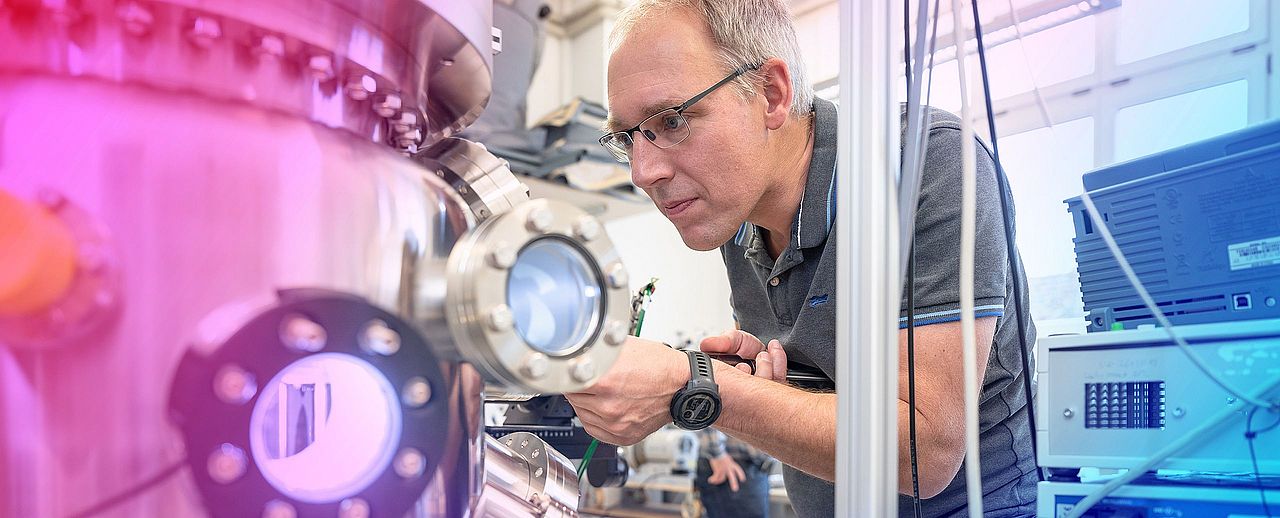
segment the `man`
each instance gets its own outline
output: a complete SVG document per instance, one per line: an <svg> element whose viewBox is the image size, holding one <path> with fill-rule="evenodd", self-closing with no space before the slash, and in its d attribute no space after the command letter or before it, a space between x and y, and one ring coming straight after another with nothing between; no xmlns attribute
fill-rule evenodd
<svg viewBox="0 0 1280 518"><path fill-rule="evenodd" d="M791 502L801 517L832 516L836 425L836 394L803 391L784 384L788 360L816 368L835 379L835 339L835 215L836 108L814 97L806 79L787 6L783 0L641 0L622 13L613 32L608 70L609 132L601 142L631 165L633 182L646 191L692 250L720 249L730 277L733 310L741 329L703 340L701 350L756 359L756 375L716 361L712 365L722 404L713 426L781 460ZM956 118L936 111L930 126L916 228L915 328L916 436L920 492L925 516L951 516L965 512L962 361L957 288L961 141ZM979 366L984 373L980 412L984 504L986 516L1024 516L1034 513L1035 477L1011 296L1014 282L1024 283L1009 272L993 163L988 154L979 152L975 305ZM589 433L611 444L632 444L673 419L673 395L695 379L692 358L655 342L631 339L612 370L586 392L567 395ZM902 330L899 379L899 493L912 494L905 353L906 335ZM913 515L909 496L899 500L900 515ZM1025 321L1033 344L1034 329Z"/></svg>
<svg viewBox="0 0 1280 518"><path fill-rule="evenodd" d="M707 428L699 431L699 456L694 483L707 518L769 518L769 472L773 465L773 459L740 440L730 437L713 428Z"/></svg>

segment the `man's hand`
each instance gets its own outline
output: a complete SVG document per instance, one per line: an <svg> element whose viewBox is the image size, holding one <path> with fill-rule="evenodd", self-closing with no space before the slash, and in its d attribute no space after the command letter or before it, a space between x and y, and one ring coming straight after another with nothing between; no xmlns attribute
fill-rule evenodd
<svg viewBox="0 0 1280 518"><path fill-rule="evenodd" d="M756 361L754 374L749 364L741 363L734 366L743 372L782 383L786 383L787 363L787 356L779 341L772 339L767 347L751 333L734 329L717 336L704 338L700 345L701 350L709 354L735 355L743 359Z"/></svg>
<svg viewBox="0 0 1280 518"><path fill-rule="evenodd" d="M723 453L709 461L712 472L708 479L709 484L718 485L724 483L726 479L729 481L730 487L733 492L738 492L741 481L745 480L745 473L742 467L727 453Z"/></svg>
<svg viewBox="0 0 1280 518"><path fill-rule="evenodd" d="M610 370L592 386L582 392L564 394L574 408L586 431L593 437L609 444L624 445L635 444L671 421L670 406L674 393L685 385L691 377L687 355L658 342L629 337L622 347L621 354Z"/></svg>

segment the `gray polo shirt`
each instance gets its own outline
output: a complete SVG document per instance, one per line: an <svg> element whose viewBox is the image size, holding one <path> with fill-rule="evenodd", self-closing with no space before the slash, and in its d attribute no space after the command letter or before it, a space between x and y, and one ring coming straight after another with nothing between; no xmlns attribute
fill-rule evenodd
<svg viewBox="0 0 1280 518"><path fill-rule="evenodd" d="M742 329L765 341L780 339L791 360L817 368L835 380L836 246L834 237L836 153L836 106L821 99L815 101L814 147L802 201L795 218L789 247L775 259L769 255L760 231L750 223L744 224L734 239L720 248L728 272L734 316ZM980 406L981 450L985 517L1033 516L1036 478L1023 384L1012 292L1015 281L1026 295L1025 279L1013 276L1009 270L993 161L988 152L978 152L978 198L975 303L978 315L999 317L985 377ZM960 320L958 287L961 179L961 140L957 116L933 109L916 225L915 319L917 327ZM804 518L834 516L833 485L786 466L783 475L793 507ZM966 508L964 467L942 493L923 503L923 516L963 515ZM1024 298L1023 316L1029 348L1033 348L1035 333ZM913 516L911 497L899 497L899 516ZM906 305L904 292L901 323L905 327Z"/></svg>

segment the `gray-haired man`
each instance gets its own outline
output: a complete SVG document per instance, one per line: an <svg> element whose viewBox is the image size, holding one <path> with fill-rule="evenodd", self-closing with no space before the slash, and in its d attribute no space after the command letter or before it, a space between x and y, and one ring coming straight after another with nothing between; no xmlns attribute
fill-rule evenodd
<svg viewBox="0 0 1280 518"><path fill-rule="evenodd" d="M645 190L693 250L720 249L728 270L735 316L742 328L702 341L702 350L756 359L756 375L714 361L712 366L721 401L713 426L781 460L792 504L802 517L834 515L836 395L803 391L783 384L788 360L814 367L835 379L835 280L834 197L836 138L835 106L812 97L786 4L780 0L642 0L623 13L615 27L608 73L609 131L601 143L631 165L633 183ZM959 474L964 457L961 352L957 283L961 140L956 119L936 111L932 121L916 230L916 416L920 489L926 517L959 514L965 511L964 479ZM981 408L984 507L987 516L1024 516L1034 513L1035 473L1010 292L1019 279L1008 270L994 168L990 156L980 151L976 301L980 368L985 371ZM692 386L699 368L682 353L645 340L633 339L624 346L621 358L598 384L569 398L590 434L613 444L632 444L681 414L673 410L673 394ZM911 494L904 331L899 390L899 492ZM911 516L910 500L902 500L901 514Z"/></svg>

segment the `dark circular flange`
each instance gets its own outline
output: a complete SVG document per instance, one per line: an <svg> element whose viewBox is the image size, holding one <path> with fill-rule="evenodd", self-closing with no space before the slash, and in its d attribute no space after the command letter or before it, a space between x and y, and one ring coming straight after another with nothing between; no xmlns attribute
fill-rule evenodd
<svg viewBox="0 0 1280 518"><path fill-rule="evenodd" d="M294 507L297 517L337 517L342 500L359 498L370 505L370 517L402 517L422 496L444 452L449 414L445 384L438 362L419 333L398 317L354 296L325 290L280 290L278 304L253 317L213 351L188 350L175 373L170 392L170 411L184 438L191 474L212 517L262 517L266 506L274 500ZM250 419L263 387L287 366L306 357L323 353L342 353L363 360L383 374L395 390L396 403L401 405L402 428L393 458L373 482L359 492L329 503L307 503L292 498L275 489L257 468L250 443ZM283 345L280 332L283 321L299 314L325 328L324 347L314 351L302 351ZM237 404L215 394L215 377L222 368L235 366L250 374L258 386L251 397ZM378 320L400 335L400 348L387 356L361 348L359 336L367 323ZM245 465L243 473L226 483L214 480L209 469L210 454L228 444L242 451ZM415 377L428 381L432 397L420 408L405 404L401 394L406 384ZM415 476L400 476L394 468L396 456L408 447L421 452L426 461Z"/></svg>

